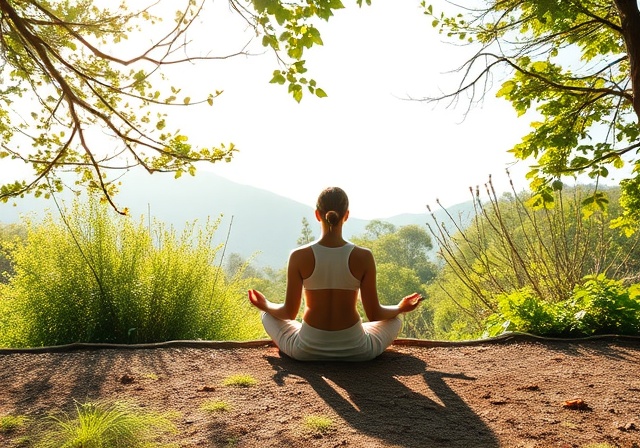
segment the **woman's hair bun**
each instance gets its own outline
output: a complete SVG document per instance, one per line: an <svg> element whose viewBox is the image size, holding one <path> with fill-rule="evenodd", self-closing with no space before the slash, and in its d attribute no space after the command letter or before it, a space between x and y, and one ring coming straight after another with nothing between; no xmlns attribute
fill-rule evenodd
<svg viewBox="0 0 640 448"><path fill-rule="evenodd" d="M337 225L340 221L341 218L339 214L335 211L331 210L332 211L328 211L325 215L325 219L329 224L333 226Z"/></svg>

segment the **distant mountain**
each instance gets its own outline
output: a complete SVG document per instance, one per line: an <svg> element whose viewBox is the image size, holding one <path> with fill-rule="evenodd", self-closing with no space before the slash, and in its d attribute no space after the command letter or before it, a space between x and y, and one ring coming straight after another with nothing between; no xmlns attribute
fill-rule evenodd
<svg viewBox="0 0 640 448"><path fill-rule="evenodd" d="M303 218L307 218L313 229L315 236L319 236L319 227L315 220L312 207L261 189L233 182L209 172L201 171L194 177L185 176L175 181L171 175L149 175L145 173L129 173L123 179L123 186L116 198L118 205L128 208L132 217L144 216L145 222L150 214L153 219L174 227L177 231L181 231L186 223L196 221L202 224L209 218L215 219L221 216L221 222L216 234L215 243L223 243L229 233L226 254L237 253L244 258L255 256L252 263L259 267L269 266L279 268L285 266L290 250L294 248L301 233ZM55 204L50 200L26 197L15 201L16 205L0 203L0 222L5 223L19 222L21 214L30 214L38 220L50 209L56 216ZM397 226L413 224L424 226L433 220L425 210L425 214L404 214L382 219ZM351 218L345 227L345 238L363 234L369 221L355 218ZM467 220L472 216L473 208L470 201L447 209L455 217L460 216ZM446 220L446 215L442 209L434 212L438 221ZM71 195L63 195L68 206Z"/></svg>

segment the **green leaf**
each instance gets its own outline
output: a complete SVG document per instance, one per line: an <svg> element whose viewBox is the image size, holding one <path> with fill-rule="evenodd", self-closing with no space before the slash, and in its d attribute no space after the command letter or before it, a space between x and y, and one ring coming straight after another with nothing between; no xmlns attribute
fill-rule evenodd
<svg viewBox="0 0 640 448"><path fill-rule="evenodd" d="M286 80L281 71L277 70L273 72L273 76L271 80L270 79L270 83L280 84L281 85L285 84Z"/></svg>
<svg viewBox="0 0 640 448"><path fill-rule="evenodd" d="M496 97L500 97L507 96L513 91L516 86L516 83L512 81L507 81L503 83L501 88L500 88L496 94Z"/></svg>
<svg viewBox="0 0 640 448"><path fill-rule="evenodd" d="M544 72L546 71L549 64L547 62L541 61L537 61L533 63L531 67L534 72Z"/></svg>
<svg viewBox="0 0 640 448"><path fill-rule="evenodd" d="M328 96L324 90L320 88L316 88L315 91L315 95L320 98L323 98Z"/></svg>
<svg viewBox="0 0 640 448"><path fill-rule="evenodd" d="M265 11L267 7L271 2L271 0L252 0L255 10L259 13L261 13Z"/></svg>

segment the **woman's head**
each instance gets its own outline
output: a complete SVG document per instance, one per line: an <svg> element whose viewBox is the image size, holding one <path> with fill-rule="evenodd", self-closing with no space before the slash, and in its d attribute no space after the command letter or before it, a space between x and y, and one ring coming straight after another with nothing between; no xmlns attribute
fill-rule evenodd
<svg viewBox="0 0 640 448"><path fill-rule="evenodd" d="M348 210L349 206L348 198L344 190L338 187L329 187L322 191L319 196L317 201L316 208L319 213L321 218L331 227L336 225L341 222Z"/></svg>

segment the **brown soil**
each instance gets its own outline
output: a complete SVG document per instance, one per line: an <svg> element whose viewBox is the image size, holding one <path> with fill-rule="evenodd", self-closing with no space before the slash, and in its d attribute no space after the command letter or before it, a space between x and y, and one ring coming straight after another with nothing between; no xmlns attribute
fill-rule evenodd
<svg viewBox="0 0 640 448"><path fill-rule="evenodd" d="M167 345L151 349L82 349L28 353L0 352L0 415L25 415L36 418L59 410L73 411L75 403L96 400L128 400L155 411L178 411L178 433L163 440L183 447L406 447L410 448L529 447L640 447L640 342L636 339L609 338L585 341L546 341L516 338L503 342L460 346L439 344L433 346L395 345L374 361L363 363L301 363L287 358L271 345L255 342L251 347L220 345ZM333 422L328 433L311 432L303 423L306 416L328 416ZM223 380L233 374L251 374L259 383L245 388L222 386ZM223 400L231 406L227 412L210 413L199 408L207 400ZM12 447L26 430L0 435L0 447Z"/></svg>

